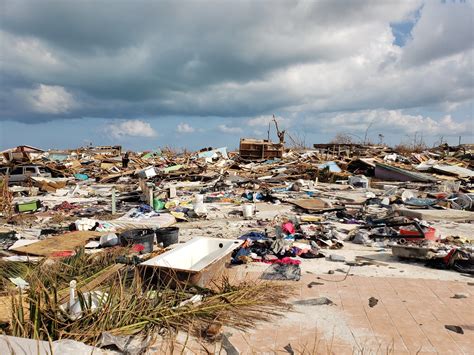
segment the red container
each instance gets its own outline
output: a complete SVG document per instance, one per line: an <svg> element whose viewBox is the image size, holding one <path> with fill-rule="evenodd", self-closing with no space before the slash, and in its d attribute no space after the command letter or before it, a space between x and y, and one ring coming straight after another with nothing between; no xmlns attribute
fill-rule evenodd
<svg viewBox="0 0 474 355"><path fill-rule="evenodd" d="M435 234L436 230L435 228L429 227L428 228L424 230L424 232L425 238L409 238L409 236L415 236L421 234L416 230L412 230L402 229L400 228L399 232L401 236L407 236L406 240L409 241L415 241L430 240L435 241L438 239Z"/></svg>

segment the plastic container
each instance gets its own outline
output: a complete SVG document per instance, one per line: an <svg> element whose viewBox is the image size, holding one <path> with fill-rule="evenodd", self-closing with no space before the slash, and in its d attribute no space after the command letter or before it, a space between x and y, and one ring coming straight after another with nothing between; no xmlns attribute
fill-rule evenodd
<svg viewBox="0 0 474 355"><path fill-rule="evenodd" d="M33 212L37 210L41 207L41 204L39 200L34 201L21 203L20 202L17 206L18 213L19 212Z"/></svg>
<svg viewBox="0 0 474 355"><path fill-rule="evenodd" d="M114 233L110 233L106 235L102 235L99 242L102 247L110 247L119 244L119 237Z"/></svg>
<svg viewBox="0 0 474 355"><path fill-rule="evenodd" d="M74 174L74 177L79 180L88 180L89 178L90 177L86 174Z"/></svg>
<svg viewBox="0 0 474 355"><path fill-rule="evenodd" d="M365 188L369 188L369 179L366 177L362 175L356 175L358 176L353 176L349 177L348 181L351 186Z"/></svg>
<svg viewBox="0 0 474 355"><path fill-rule="evenodd" d="M148 167L139 171L138 174L139 177L146 179L153 177L157 175L156 172L155 168L153 166L149 166L151 167Z"/></svg>
<svg viewBox="0 0 474 355"><path fill-rule="evenodd" d="M151 229L134 229L122 233L121 232L119 236L120 242L122 246L133 246L140 245L144 247L141 253L149 253L153 251L153 247L155 238L155 232Z"/></svg>
<svg viewBox="0 0 474 355"><path fill-rule="evenodd" d="M198 216L202 216L207 214L207 209L203 201L204 201L204 195L202 194L196 194L193 206L194 211Z"/></svg>
<svg viewBox="0 0 474 355"><path fill-rule="evenodd" d="M249 219L253 217L254 211L254 206L251 204L245 204L242 206L243 210L243 216L245 219Z"/></svg>
<svg viewBox="0 0 474 355"><path fill-rule="evenodd" d="M82 218L76 221L75 222L76 230L81 231L91 230L96 224L98 221L92 219L86 218Z"/></svg>
<svg viewBox="0 0 474 355"><path fill-rule="evenodd" d="M153 200L153 208L155 211L159 211L164 209L165 208L165 204L162 200L155 198Z"/></svg>
<svg viewBox="0 0 474 355"><path fill-rule="evenodd" d="M155 230L156 235L157 243L162 243L164 248L174 244L178 243L179 235L179 228L177 227L164 227L166 228L162 228Z"/></svg>
<svg viewBox="0 0 474 355"><path fill-rule="evenodd" d="M428 228L424 230L424 232L425 238L408 238L411 236L416 236L420 234L417 230L412 230L402 229L402 227L399 231L400 235L407 236L406 240L409 241L415 241L430 240L434 241L438 239L435 234L436 230L436 229L432 227L428 227Z"/></svg>

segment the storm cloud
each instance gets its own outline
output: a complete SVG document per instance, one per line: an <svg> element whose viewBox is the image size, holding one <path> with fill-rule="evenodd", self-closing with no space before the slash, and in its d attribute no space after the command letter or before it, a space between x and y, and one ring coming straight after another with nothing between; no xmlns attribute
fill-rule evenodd
<svg viewBox="0 0 474 355"><path fill-rule="evenodd" d="M473 5L471 1L302 1L237 1L231 2L203 1L46 1L1 0L0 23L1 58L0 119L33 123L58 119L96 117L116 119L154 118L176 116L178 124L184 116L191 120L209 116L222 116L226 121L217 127L222 133L242 132L237 122L250 122L275 112L284 117L307 125L331 114L334 122L361 116L368 112L393 112L389 117L403 117L409 126L411 116L418 123L427 121L415 115L404 115L403 110L441 111L440 117L446 117L454 107L472 104L474 83L473 56ZM399 23L411 23L403 47L395 43L394 26ZM473 118L449 116L457 133L459 123ZM189 124L180 130L190 133Z"/></svg>

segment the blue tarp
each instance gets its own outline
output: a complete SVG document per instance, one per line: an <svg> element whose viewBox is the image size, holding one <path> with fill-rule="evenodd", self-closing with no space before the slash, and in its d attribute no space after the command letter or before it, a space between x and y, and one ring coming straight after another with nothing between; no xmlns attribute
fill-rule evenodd
<svg viewBox="0 0 474 355"><path fill-rule="evenodd" d="M74 174L74 177L79 180L88 180L89 178L89 176L85 174Z"/></svg>
<svg viewBox="0 0 474 355"><path fill-rule="evenodd" d="M216 153L220 153L222 156L223 157L227 159L228 158L227 153L227 147L221 147L223 148L219 148L208 151L206 151L198 153L198 157L201 158L213 158L219 155Z"/></svg>
<svg viewBox="0 0 474 355"><path fill-rule="evenodd" d="M338 173L342 172L341 168L337 165L337 163L333 161L331 161L321 164L318 165L318 168L321 169L329 168L329 171L334 173Z"/></svg>

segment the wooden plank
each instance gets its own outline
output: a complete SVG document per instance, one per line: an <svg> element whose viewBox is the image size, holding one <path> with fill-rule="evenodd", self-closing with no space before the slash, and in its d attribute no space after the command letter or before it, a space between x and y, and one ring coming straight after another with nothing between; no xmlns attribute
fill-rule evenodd
<svg viewBox="0 0 474 355"><path fill-rule="evenodd" d="M389 266L389 264L378 261L368 257L360 256L356 256L355 259L356 261L360 261L360 260L368 262L374 265L387 266Z"/></svg>
<svg viewBox="0 0 474 355"><path fill-rule="evenodd" d="M89 292L94 290L113 275L125 267L127 265L118 263L110 266L98 273L96 277L86 284L83 285L79 283L77 289L84 293ZM69 288L59 291L59 303L61 304L69 302L70 296L69 292Z"/></svg>
<svg viewBox="0 0 474 355"><path fill-rule="evenodd" d="M111 174L105 176L101 176L100 178L100 182L103 183L107 182L116 178L123 177L121 176L133 175L135 172L135 170L128 170L123 172Z"/></svg>
<svg viewBox="0 0 474 355"><path fill-rule="evenodd" d="M308 210L322 210L327 209L331 207L324 201L317 198L312 198L314 199L305 199L293 200L287 201L301 208Z"/></svg>
<svg viewBox="0 0 474 355"><path fill-rule="evenodd" d="M106 233L102 232L88 231L75 231L72 232L54 236L29 245L24 246L13 249L17 253L40 256L49 256L56 252L72 250L76 249L87 244L89 240L97 238Z"/></svg>
<svg viewBox="0 0 474 355"><path fill-rule="evenodd" d="M0 296L0 322L6 322L10 323L12 320L12 297L15 297L17 304L19 301L19 294L13 294L9 295ZM25 319L29 319L29 305L27 295L23 294L22 300Z"/></svg>

